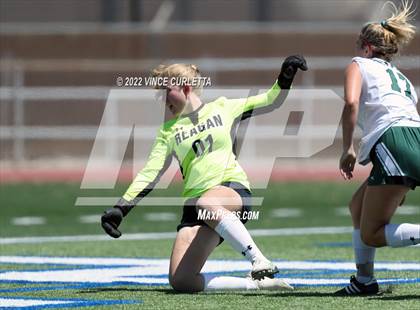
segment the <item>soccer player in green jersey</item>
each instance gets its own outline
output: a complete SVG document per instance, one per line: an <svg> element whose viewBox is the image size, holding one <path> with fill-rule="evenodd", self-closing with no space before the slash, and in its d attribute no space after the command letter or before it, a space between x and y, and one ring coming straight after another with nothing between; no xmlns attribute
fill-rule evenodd
<svg viewBox="0 0 420 310"><path fill-rule="evenodd" d="M347 68L345 87L345 105L343 113L343 153L340 160L340 171L345 179L352 179L356 158L353 143L353 134L357 120L363 131L358 157L360 163L365 165L371 161L373 166L369 177L354 194L349 206L354 226L353 243L357 272L356 276L352 276L349 285L336 292L336 295L352 296L373 295L379 293L379 287L374 275L375 248L384 246L401 247L420 244L420 225L407 223L399 224L390 223L393 215L408 191L420 185L420 117L416 107L418 99L414 88L411 83L390 61L415 35L414 26L407 22L414 13L409 2L403 0L401 9L397 9L393 3L394 12L391 17L380 22L369 23L362 28L358 41L359 54Z"/></svg>
<svg viewBox="0 0 420 310"><path fill-rule="evenodd" d="M121 234L118 227L124 217L143 197L149 193L167 167L172 156L178 160L184 182L183 196L185 200L183 215L174 244L170 261L169 282L175 290L183 292L194 292L216 289L293 289L285 281L272 276L279 271L260 251L243 224L247 220L241 220L233 213L249 211L251 195L249 182L245 173L239 164L233 151L234 140L231 136L231 130L235 123L259 108L276 107L284 100L298 69L307 70L306 61L302 56L289 56L284 62L277 80L268 92L242 99L228 99L223 96L212 102L204 103L200 100L201 87L188 82L181 85L166 85L166 106L172 115L171 119L165 121L160 127L149 158L145 166L138 174L116 206L102 215L102 225L105 231L113 237L118 238ZM212 276L199 273L211 253L222 240L226 240L233 248L247 258L252 264L251 276L246 278ZM168 66L162 65L153 70L153 76L173 80L189 81L201 77L196 65L174 64ZM203 220L198 218L198 213L202 211L214 215Z"/></svg>

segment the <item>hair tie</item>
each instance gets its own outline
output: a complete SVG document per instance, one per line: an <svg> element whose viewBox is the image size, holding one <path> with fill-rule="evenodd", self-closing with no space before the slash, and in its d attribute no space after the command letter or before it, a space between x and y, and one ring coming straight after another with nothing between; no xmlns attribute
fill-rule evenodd
<svg viewBox="0 0 420 310"><path fill-rule="evenodd" d="M388 30L390 30L388 28L388 24L386 20L382 20L380 23L382 27Z"/></svg>
<svg viewBox="0 0 420 310"><path fill-rule="evenodd" d="M193 64L188 65L197 73L201 73L200 72L197 66Z"/></svg>

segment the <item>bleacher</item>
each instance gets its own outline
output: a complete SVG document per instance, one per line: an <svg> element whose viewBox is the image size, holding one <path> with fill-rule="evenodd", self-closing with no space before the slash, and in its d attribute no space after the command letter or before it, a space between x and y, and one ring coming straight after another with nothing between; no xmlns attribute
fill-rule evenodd
<svg viewBox="0 0 420 310"><path fill-rule="evenodd" d="M162 62L190 62L198 65L203 75L211 78L212 87L269 87L274 80L285 56L297 53L305 55L308 59L310 71L299 76L295 83L296 88L313 88L341 89L343 84L343 69L354 54L356 37L362 24L375 16L368 14L379 7L382 1L351 1L346 2L318 1L132 1L74 1L14 1L2 0L0 4L0 68L1 84L0 93L1 159L16 162L30 159L73 158L85 158L89 155L97 127L100 122L109 90L116 87L116 77L147 76L150 69ZM420 38L417 34L413 43L403 52L404 56L396 62L417 88L420 84Z"/></svg>

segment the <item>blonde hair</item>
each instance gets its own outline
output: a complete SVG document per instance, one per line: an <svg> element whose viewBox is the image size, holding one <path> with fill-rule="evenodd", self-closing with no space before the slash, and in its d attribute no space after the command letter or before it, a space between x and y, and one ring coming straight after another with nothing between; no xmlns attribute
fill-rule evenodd
<svg viewBox="0 0 420 310"><path fill-rule="evenodd" d="M181 85L179 83L178 86L190 85L192 86L194 92L198 95L200 95L203 87L201 81L200 83L196 83L192 80L196 79L200 80L201 75L199 70L197 66L193 64L176 64L166 65L162 64L152 70L151 73L152 77L167 78L172 79L170 78L175 78L180 81L182 81Z"/></svg>
<svg viewBox="0 0 420 310"><path fill-rule="evenodd" d="M388 4L391 8L391 17L385 19L380 22L368 23L362 29L358 39L359 48L370 44L373 49L373 57L381 57L388 61L389 61L405 46L411 41L415 33L415 26L409 23L414 14L413 3L407 0L402 0L400 8L397 8L395 4L389 1L385 3L384 7Z"/></svg>

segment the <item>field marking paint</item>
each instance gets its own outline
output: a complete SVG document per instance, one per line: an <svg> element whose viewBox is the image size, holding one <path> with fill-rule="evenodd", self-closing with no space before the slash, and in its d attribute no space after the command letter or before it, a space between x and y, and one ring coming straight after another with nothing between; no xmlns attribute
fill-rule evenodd
<svg viewBox="0 0 420 310"><path fill-rule="evenodd" d="M352 247L352 242L324 242L320 243L316 243L315 245L319 247Z"/></svg>
<svg viewBox="0 0 420 310"><path fill-rule="evenodd" d="M159 266L164 268L169 267L169 260L166 258L139 258L99 257L60 257L38 256L0 256L0 264L47 264L77 266L93 266L116 267L125 267L129 268L133 267L148 268ZM355 270L354 262L338 261L295 261L275 260L276 265L282 269L313 270L313 269L322 270ZM242 260L228 260L221 259L217 260L209 260L209 272L217 272L226 268L237 268L240 270L248 270L250 266L249 262ZM420 262L375 262L375 269L400 271L403 270L420 270ZM101 272L101 268L98 272Z"/></svg>
<svg viewBox="0 0 420 310"><path fill-rule="evenodd" d="M294 286L334 286L349 285L349 278L316 278L312 279L306 278L287 278L288 283ZM393 278L389 279L377 279L379 284L403 284L416 283L420 283L420 279Z"/></svg>
<svg viewBox="0 0 420 310"><path fill-rule="evenodd" d="M395 214L400 215L420 215L420 206L414 205L404 205L396 209L396 211Z"/></svg>
<svg viewBox="0 0 420 310"><path fill-rule="evenodd" d="M168 281L164 282L148 283L132 283L128 282L98 283L88 283L86 284L82 283L75 285L54 285L54 283L48 283L48 286L40 287L35 287L29 288L24 291L56 291L61 290L84 289L92 289L104 287L115 286L166 286L170 285ZM338 286L347 285L349 282L348 278L295 278L284 276L281 277L288 280L286 281L296 287L306 287L310 286L314 287L319 286ZM378 284L397 284L395 285L420 283L420 278L414 278L410 279L404 278L390 278L386 279L378 279ZM7 290L8 293L19 293L23 291L19 288ZM226 275L230 275L229 272L219 275L221 276ZM143 303L139 299L136 303ZM10 282L14 284L18 282ZM99 300L91 300L95 302ZM21 284L26 284L27 282L23 283ZM84 306L89 306L85 304Z"/></svg>
<svg viewBox="0 0 420 310"><path fill-rule="evenodd" d="M396 209L395 215L420 215L420 206L416 205L404 205ZM350 212L348 207L346 206L340 206L342 207L335 208L335 215L338 216L350 216Z"/></svg>
<svg viewBox="0 0 420 310"><path fill-rule="evenodd" d="M0 244L31 244L36 243L61 242L72 242L95 241L108 241L115 240L110 237L104 234L100 235L85 235L63 236L46 236L24 237L0 238ZM176 234L175 232L164 232L160 233L145 233L125 234L119 239L124 240L156 240L171 239L175 238Z"/></svg>
<svg viewBox="0 0 420 310"><path fill-rule="evenodd" d="M295 208L279 208L271 211L271 216L277 218L281 218L298 217L302 216L303 212L301 209Z"/></svg>
<svg viewBox="0 0 420 310"><path fill-rule="evenodd" d="M46 223L46 221L45 217L32 217L26 216L28 217L16 217L12 218L11 223L12 225L21 226L41 225L42 225Z"/></svg>
<svg viewBox="0 0 420 310"><path fill-rule="evenodd" d="M0 297L0 303L1 307L31 307L42 306L65 305L67 306L72 303L71 301L57 300L31 299L14 298L4 297Z"/></svg>
<svg viewBox="0 0 420 310"><path fill-rule="evenodd" d="M100 223L101 219L101 214L93 214L89 215L83 215L79 217L79 221L80 223L89 224L96 224Z"/></svg>
<svg viewBox="0 0 420 310"><path fill-rule="evenodd" d="M12 308L21 309L33 309L56 308L79 307L107 305L135 304L139 304L144 303L140 300L103 300L83 299L61 298L39 298L20 296L16 296L12 297L6 296L8 297L0 297L0 309L6 308L8 309Z"/></svg>
<svg viewBox="0 0 420 310"><path fill-rule="evenodd" d="M144 213L144 219L147 221L155 221L153 222L159 221L157 222L164 221L176 221L177 219L177 214L172 212L147 212L149 213Z"/></svg>
<svg viewBox="0 0 420 310"><path fill-rule="evenodd" d="M0 256L0 263L7 264L35 264L44 265L47 269L29 271L25 270L10 270L0 272L0 283L17 283L24 284L28 283L47 284L64 284L88 286L119 285L168 285L169 259L130 258L50 257L6 256ZM299 286L331 286L347 284L349 278L343 278L340 274L355 272L354 262L330 261L278 261L273 261L283 272L282 277L286 277L291 284ZM251 267L249 262L241 260L208 260L203 268L203 272L219 275L228 275L234 273L242 273L244 277ZM378 274L384 271L420 271L420 262L377 262L376 266ZM420 278L402 278L382 279L378 278L379 283L399 284L406 283L420 283ZM57 270L49 268L48 264L60 264L74 267L67 270ZM104 268L83 269L82 266L104 266ZM61 285L56 289L64 289ZM18 287L15 292L20 292ZM333 277L336 273L339 277Z"/></svg>
<svg viewBox="0 0 420 310"><path fill-rule="evenodd" d="M350 212L348 207L346 206L343 206L335 208L335 215L338 216L350 216Z"/></svg>
<svg viewBox="0 0 420 310"><path fill-rule="evenodd" d="M293 228L267 229L260 229L248 230L252 236L294 236L305 235L328 234L342 234L351 233L353 230L353 228L349 226L347 227L315 227Z"/></svg>
<svg viewBox="0 0 420 310"><path fill-rule="evenodd" d="M268 229L254 229L249 231L252 236L294 236L303 235L326 234L340 234L351 233L353 229L352 227L305 227L303 228L290 228ZM94 241L110 241L114 239L104 234L99 235L85 235L63 236L45 236L23 237L16 237L0 238L0 244L28 244L37 243L60 242L71 242ZM141 233L123 234L120 240L155 240L174 239L176 235L176 232L161 232L157 233Z"/></svg>

